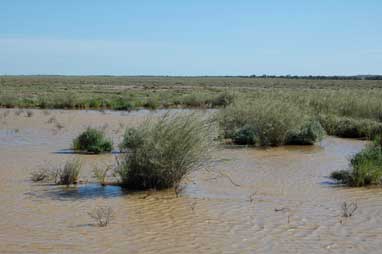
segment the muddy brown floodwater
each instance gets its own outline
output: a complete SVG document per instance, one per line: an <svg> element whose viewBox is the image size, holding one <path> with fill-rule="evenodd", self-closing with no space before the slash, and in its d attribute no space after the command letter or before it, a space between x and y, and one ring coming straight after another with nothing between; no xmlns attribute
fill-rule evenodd
<svg viewBox="0 0 382 254"><path fill-rule="evenodd" d="M75 187L64 187L32 183L29 179L31 171L47 163L55 165L74 156L79 156L86 166L80 177L91 180L91 171L94 166L113 162L113 155L73 155L69 149L72 138L88 126L103 127L117 145L126 126L136 125L148 116L160 114L164 111L117 112L33 110L28 112L19 110L0 109L0 253L204 253L382 253L382 190L375 188L348 188L336 186L327 177L331 171L348 167L348 157L364 148L365 142L328 137L318 145L302 147L292 146L267 149L231 148L227 147L216 152L214 161L208 171L202 170L192 174L181 196L176 198L173 191L130 194L115 186L102 187L96 184L86 184ZM97 227L87 213L97 206L111 206L114 212L111 222L107 227ZM354 216L346 219L341 218L341 204L345 201L356 201L359 207Z"/></svg>

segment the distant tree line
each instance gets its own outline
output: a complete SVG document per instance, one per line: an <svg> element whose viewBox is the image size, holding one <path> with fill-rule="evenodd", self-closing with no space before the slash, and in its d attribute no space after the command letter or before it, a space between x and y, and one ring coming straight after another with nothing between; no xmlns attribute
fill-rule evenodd
<svg viewBox="0 0 382 254"><path fill-rule="evenodd" d="M337 76L339 75L332 76L328 76L318 75L320 76L312 75L303 76L293 75L267 75L263 74L265 75L255 75L245 76L243 77L254 78L272 78L293 79L301 79L322 80L382 80L382 75L365 75L345 76Z"/></svg>

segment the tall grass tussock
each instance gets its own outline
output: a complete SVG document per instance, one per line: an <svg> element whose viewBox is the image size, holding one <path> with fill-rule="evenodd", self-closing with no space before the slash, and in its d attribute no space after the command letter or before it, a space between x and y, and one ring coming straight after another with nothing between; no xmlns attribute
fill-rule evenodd
<svg viewBox="0 0 382 254"><path fill-rule="evenodd" d="M80 159L74 159L68 161L62 166L50 168L43 168L36 171L32 173L31 178L32 182L52 182L58 185L66 185L77 184L79 180L79 176L82 166Z"/></svg>
<svg viewBox="0 0 382 254"><path fill-rule="evenodd" d="M186 175L192 171L199 168L209 160L211 151L213 150L217 133L215 125L211 120L194 113L194 114L171 115L167 114L156 120L148 120L136 128L131 128L127 129L121 147L122 150L127 151L126 155L122 158L116 170L121 179L123 185L131 189L161 189L170 188L178 184L182 179Z"/></svg>
<svg viewBox="0 0 382 254"><path fill-rule="evenodd" d="M319 122L309 119L305 112L295 105L278 100L259 99L253 102L237 103L228 107L221 111L218 117L220 125L222 129L224 137L230 139L237 144L241 144L265 146L275 146L287 144L313 144L322 139L324 131Z"/></svg>

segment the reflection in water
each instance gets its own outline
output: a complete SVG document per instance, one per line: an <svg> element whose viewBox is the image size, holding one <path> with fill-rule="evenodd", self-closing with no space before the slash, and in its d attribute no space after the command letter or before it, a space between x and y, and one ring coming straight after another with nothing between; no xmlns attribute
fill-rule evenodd
<svg viewBox="0 0 382 254"><path fill-rule="evenodd" d="M157 192L129 193L117 186L101 186L97 184L87 184L71 187L31 183L28 178L31 171L47 160L54 165L77 155L85 165L80 177L94 181L91 170L96 166L108 165L114 161L114 154L91 155L73 154L70 149L71 139L88 126L101 127L107 125L106 132L118 145L126 126L135 126L148 116L161 114L165 111L111 112L102 113L94 111L53 111L48 115L36 110L31 118L18 116L10 109L10 113L0 126L0 253L230 253L379 253L382 246L380 239L382 232L382 190L377 188L347 188L333 184L328 176L333 170L347 168L349 156L362 149L366 142L334 138L327 138L316 146L290 146L266 149L226 146L217 152L209 170L203 170L193 173L186 182L182 197L176 198L172 190ZM95 227L93 220L86 214L97 206L111 206L114 212L111 224L104 228ZM359 208L351 218L340 218L342 201L357 201ZM58 131L48 121L53 115L64 127Z"/></svg>
<svg viewBox="0 0 382 254"><path fill-rule="evenodd" d="M121 187L117 186L102 186L99 184L82 184L77 186L64 186L50 187L43 191L40 191L39 196L41 198L48 197L53 199L64 200L79 200L83 199L106 198L111 198L123 195L123 194L127 194Z"/></svg>

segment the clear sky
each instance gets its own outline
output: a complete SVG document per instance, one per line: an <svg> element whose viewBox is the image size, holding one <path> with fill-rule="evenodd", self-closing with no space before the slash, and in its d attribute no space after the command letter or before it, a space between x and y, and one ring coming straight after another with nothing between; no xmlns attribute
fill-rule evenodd
<svg viewBox="0 0 382 254"><path fill-rule="evenodd" d="M382 0L273 0L263 1L249 0L189 1L175 0L137 1L98 0L0 0L0 74L10 74L119 75L232 75L266 74L331 75L382 74Z"/></svg>

